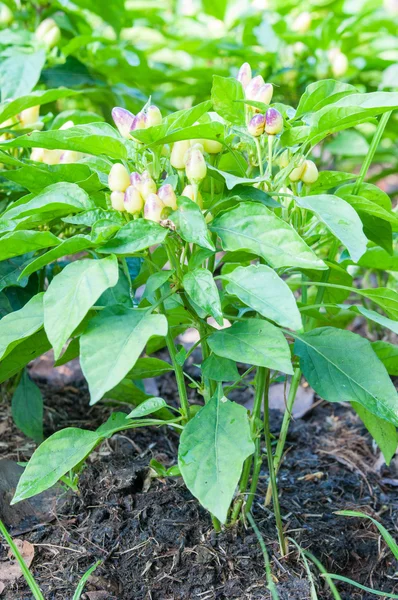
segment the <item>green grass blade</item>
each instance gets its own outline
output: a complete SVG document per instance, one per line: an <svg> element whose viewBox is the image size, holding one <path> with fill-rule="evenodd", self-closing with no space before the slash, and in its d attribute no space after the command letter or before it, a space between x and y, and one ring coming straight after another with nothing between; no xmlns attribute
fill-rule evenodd
<svg viewBox="0 0 398 600"><path fill-rule="evenodd" d="M35 600L44 600L44 598L39 587L24 560L17 547L9 534L2 521L0 519L0 530L16 559L20 567L24 577L33 595Z"/></svg>
<svg viewBox="0 0 398 600"><path fill-rule="evenodd" d="M335 513L335 514L339 515L355 517L362 518L366 518L372 521L378 529L384 540L389 547L393 554L398 561L398 546L397 544L389 532L385 528L382 524L372 517L366 514L359 511L343 510Z"/></svg>
<svg viewBox="0 0 398 600"><path fill-rule="evenodd" d="M352 580L340 575L328 573L328 577L333 579L338 580L356 587L368 593L385 598L389 598L393 599L398 600L398 595L386 592L371 589Z"/></svg>
<svg viewBox="0 0 398 600"><path fill-rule="evenodd" d="M86 583L91 574L95 571L102 561L98 561L86 571L82 577L77 587L72 600L80 600L82 594Z"/></svg>
<svg viewBox="0 0 398 600"><path fill-rule="evenodd" d="M255 522L253 517L251 513L247 513L246 517L250 523L254 532L255 532L263 554L267 581L267 585L272 597L272 600L279 600L279 596L276 587L272 578L271 568L268 553L266 547L263 537Z"/></svg>
<svg viewBox="0 0 398 600"><path fill-rule="evenodd" d="M319 570L323 575L327 582L335 600L342 600L342 599L337 589L329 575L326 569L320 561L311 553L307 550L303 550L304 554L316 565Z"/></svg>
<svg viewBox="0 0 398 600"><path fill-rule="evenodd" d="M299 553L299 554L303 560L304 564L310 584L311 590L311 600L319 600L318 597L315 585L311 571L303 549L298 545L296 541L291 538L289 538L289 539L296 547Z"/></svg>

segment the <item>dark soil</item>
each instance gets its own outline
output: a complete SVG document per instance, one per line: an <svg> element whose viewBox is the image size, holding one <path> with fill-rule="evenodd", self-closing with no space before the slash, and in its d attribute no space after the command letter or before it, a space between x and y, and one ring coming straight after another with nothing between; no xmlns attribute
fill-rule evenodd
<svg viewBox="0 0 398 600"><path fill-rule="evenodd" d="M78 495L61 491L53 519L46 523L13 525L12 534L36 544L32 570L47 600L70 600L81 575L98 559L103 561L86 585L86 600L159 600L268 599L262 555L257 539L250 526L241 525L217 535L213 532L209 517L185 488L181 479L155 479L149 477L148 464L153 457L168 467L175 463L178 438L174 432L164 429L133 430L107 441L91 457L81 476ZM288 439L289 450L279 475L280 502L287 534L303 547L310 550L330 572L349 577L371 588L398 593L397 564L373 525L367 521L334 515L338 509L357 508L380 519L393 534L397 530L398 492L395 467L380 470L370 439L348 407L323 403L292 424ZM311 600L311 594L304 565L291 543L288 559L279 558L274 518L271 510L263 506L268 476L264 470L253 512L270 554L272 569L281 600ZM88 394L84 387L67 386L60 391L41 385L46 404L47 433L66 426L95 428L109 416L109 407L99 406L88 408ZM7 401L0 404L0 459L27 460L34 447L12 424ZM32 596L21 578L16 586L3 592L2 600L31 600ZM375 596L337 582L343 600L372 600ZM313 567L319 600L328 600L333 597ZM168 376L159 383L163 397L174 393L174 384ZM272 428L277 433L281 418L280 413L272 413ZM7 548L0 543L0 562L6 558Z"/></svg>

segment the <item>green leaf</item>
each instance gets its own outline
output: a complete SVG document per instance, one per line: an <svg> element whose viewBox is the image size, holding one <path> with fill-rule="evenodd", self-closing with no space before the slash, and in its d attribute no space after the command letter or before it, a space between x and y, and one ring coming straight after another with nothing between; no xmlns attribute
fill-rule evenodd
<svg viewBox="0 0 398 600"><path fill-rule="evenodd" d="M231 360L217 355L212 352L209 357L201 365L203 375L214 381L222 382L229 381L236 382L240 377L240 376L235 362Z"/></svg>
<svg viewBox="0 0 398 600"><path fill-rule="evenodd" d="M273 321L282 326L294 329L301 329L302 325L301 316L299 311L293 294L287 284L277 275L273 269L264 265L251 265L246 267L239 267L223 277L228 281L226 288L227 293L238 297L242 302L268 319Z"/></svg>
<svg viewBox="0 0 398 600"><path fill-rule="evenodd" d="M150 378L154 377L158 377L167 373L173 370L172 365L165 361L154 357L144 357L138 359L133 368L128 372L128 377L134 380Z"/></svg>
<svg viewBox="0 0 398 600"><path fill-rule="evenodd" d="M368 241L363 232L363 226L361 220L356 212L349 203L334 195L321 194L302 197L296 197L295 202L299 207L312 211L348 249L353 260L357 262L366 251Z"/></svg>
<svg viewBox="0 0 398 600"><path fill-rule="evenodd" d="M50 247L59 245L62 241L59 239L49 231L13 231L0 237L0 261L27 253Z"/></svg>
<svg viewBox="0 0 398 600"><path fill-rule="evenodd" d="M55 433L43 442L37 449L32 456L20 479L13 499L11 505L36 495L52 487L64 475L85 459L100 441L101 437L98 433L76 428L66 428Z"/></svg>
<svg viewBox="0 0 398 600"><path fill-rule="evenodd" d="M236 207L217 216L210 226L211 230L217 233L221 240L223 249L228 251L245 250L262 257L275 268L289 266L320 269L327 268L322 260L318 258L291 226L276 216L265 206L255 203L242 202Z"/></svg>
<svg viewBox="0 0 398 600"><path fill-rule="evenodd" d="M125 13L124 0L112 0L112 2L99 2L96 0L74 0L74 4L97 15L106 22L110 24L114 28L116 32L119 32L123 24Z"/></svg>
<svg viewBox="0 0 398 600"><path fill-rule="evenodd" d="M212 274L209 270L199 267L186 273L183 278L183 286L189 298L195 307L199 307L198 315L202 318L211 315L221 327L223 323L221 304L218 290Z"/></svg>
<svg viewBox="0 0 398 600"><path fill-rule="evenodd" d="M0 359L2 359L10 353L12 349L34 333L43 327L43 293L39 293L32 298L24 307L7 315L0 320Z"/></svg>
<svg viewBox="0 0 398 600"><path fill-rule="evenodd" d="M395 454L397 448L398 442L396 427L395 425L375 416L362 405L356 402L351 402L352 406L379 447L384 457L386 464L389 465L392 458Z"/></svg>
<svg viewBox="0 0 398 600"><path fill-rule="evenodd" d="M155 292L163 286L170 278L174 271L170 270L163 270L155 273L151 274L146 283L145 289L142 298L147 299L152 303L154 303L156 299L155 296Z"/></svg>
<svg viewBox="0 0 398 600"><path fill-rule="evenodd" d="M50 185L61 182L78 183L81 188L88 192L96 191L103 188L104 184L100 180L98 174L90 169L87 165L78 163L68 164L49 165L42 163L37 163L30 165L22 165L21 168L10 170L4 170L0 172L2 176L28 189L29 191L39 193L43 189Z"/></svg>
<svg viewBox="0 0 398 600"><path fill-rule="evenodd" d="M220 399L215 396L187 423L181 435L178 456L178 464L185 483L193 495L199 500L201 504L222 522L226 522L229 508L242 471L244 460L254 452L254 445L251 438L250 427L247 411L244 407L230 401L224 397Z"/></svg>
<svg viewBox="0 0 398 600"><path fill-rule="evenodd" d="M373 321L384 327L389 329L398 335L398 324L397 320L393 320L386 317L373 310L368 309L360 305L340 305L340 309L341 308L354 312L358 313L362 315L368 319Z"/></svg>
<svg viewBox="0 0 398 600"><path fill-rule="evenodd" d="M10 286L16 286L25 287L28 282L28 278L22 274L26 265L31 257L31 254L19 256L0 262L0 291Z"/></svg>
<svg viewBox="0 0 398 600"><path fill-rule="evenodd" d="M327 105L335 103L338 100L350 94L354 94L358 91L354 86L338 81L331 79L328 79L316 82L309 85L300 99L295 118L300 117L305 114L317 111Z"/></svg>
<svg viewBox="0 0 398 600"><path fill-rule="evenodd" d="M10 48L8 52L2 54L0 64L0 80L1 100L2 104L5 100L16 98L30 93L37 83L40 77L41 71L44 66L46 58L46 54L44 50L40 49L34 52L27 48L15 46Z"/></svg>
<svg viewBox="0 0 398 600"><path fill-rule="evenodd" d="M107 421L97 428L96 433L103 438L110 438L115 433L123 428L127 428L131 422L127 420L127 414L123 412L113 412L107 420Z"/></svg>
<svg viewBox="0 0 398 600"><path fill-rule="evenodd" d="M309 120L310 126L310 140L313 145L319 143L322 139L331 134L348 128L368 120L370 118L398 108L398 93L392 92L373 92L366 94L351 94L342 98L335 103L326 106L312 114Z"/></svg>
<svg viewBox="0 0 398 600"><path fill-rule="evenodd" d="M127 141L123 139L113 127L106 123L89 123L91 124L79 125L63 130L53 130L41 132L33 132L27 135L21 136L13 140L0 142L0 147L9 148L30 148L37 147L49 149L71 150L96 155L104 154L108 157L116 159L126 159L128 153L127 149L128 145Z"/></svg>
<svg viewBox="0 0 398 600"><path fill-rule="evenodd" d="M233 188L225 198L226 200L232 198L238 198L242 200L249 201L258 202L267 206L271 208L281 208L281 205L277 202L269 195L262 190L252 186L239 184L233 186Z"/></svg>
<svg viewBox="0 0 398 600"><path fill-rule="evenodd" d="M53 346L55 359L59 357L66 342L87 313L106 289L117 284L118 276L118 267L116 257L112 256L100 260L82 259L68 264L51 282L45 294L44 301L44 325L48 338Z"/></svg>
<svg viewBox="0 0 398 600"><path fill-rule="evenodd" d="M333 402L357 402L362 405L373 414L398 426L398 396L385 368L372 349L369 341L354 333L329 327L316 329L306 334L295 334L296 339L294 351L300 358L300 366L308 382L323 399Z"/></svg>
<svg viewBox="0 0 398 600"><path fill-rule="evenodd" d="M359 212L363 212L373 216L384 220L390 223L394 226L398 226L398 217L391 210L387 210L382 206L375 202L364 197L356 195L344 194L344 200L350 204L355 210ZM338 190L338 195L341 192Z"/></svg>
<svg viewBox="0 0 398 600"><path fill-rule="evenodd" d="M36 106L51 103L57 100L75 95L79 93L78 91L64 88L54 89L36 91L26 95L20 95L14 100L0 105L0 123L1 123L18 114L23 110Z"/></svg>
<svg viewBox="0 0 398 600"><path fill-rule="evenodd" d="M211 176L220 181L225 181L225 184L228 190L233 190L235 187L240 186L238 193L244 185L249 184L257 184L268 179L268 176L259 177L255 178L249 178L237 176L230 173L222 170L210 165L207 166L210 176ZM251 193L252 187L248 188L248 193ZM255 199L256 192L254 190L252 193Z"/></svg>
<svg viewBox="0 0 398 600"><path fill-rule="evenodd" d="M215 251L205 220L198 205L187 197L182 196L177 199L177 210L171 213L169 218L174 224L178 233L185 241L199 245L200 247Z"/></svg>
<svg viewBox="0 0 398 600"><path fill-rule="evenodd" d="M43 328L29 337L22 339L0 362L0 383L2 383L20 372L23 367L42 354L48 351L51 347Z"/></svg>
<svg viewBox="0 0 398 600"><path fill-rule="evenodd" d="M365 289L359 289L358 292L360 295L364 296L372 301L383 309L389 317L398 321L398 294L395 290L388 288L369 288Z"/></svg>
<svg viewBox="0 0 398 600"><path fill-rule="evenodd" d="M330 191L336 187L340 184L350 180L354 180L356 176L350 173L346 173L338 171L321 171L316 182L311 185L311 195L318 194Z"/></svg>
<svg viewBox="0 0 398 600"><path fill-rule="evenodd" d="M91 320L86 330L81 337L81 363L83 372L88 382L92 405L102 398L105 393L121 381L127 374L136 362L150 337L156 335L165 336L167 332L167 319L162 315L153 315L146 309L131 309L120 306L105 308L95 317Z"/></svg>
<svg viewBox="0 0 398 600"><path fill-rule="evenodd" d="M222 117L231 123L238 125L245 125L245 109L244 105L236 100L244 100L244 93L242 84L233 77L222 77L217 75L213 75L213 82L211 92L211 100L215 111Z"/></svg>
<svg viewBox="0 0 398 600"><path fill-rule="evenodd" d="M61 366L78 357L80 353L80 341L79 337L74 337L69 343L66 349L58 360L54 362L54 367Z"/></svg>
<svg viewBox="0 0 398 600"><path fill-rule="evenodd" d="M90 248L93 244L88 236L80 235L75 235L74 237L63 240L61 242L58 246L43 254L27 264L20 275L19 279L26 277L50 263L53 262L62 257L78 253Z"/></svg>
<svg viewBox="0 0 398 600"><path fill-rule="evenodd" d="M93 206L86 192L77 185L73 183L57 183L49 186L33 197L22 203L23 198L12 205L3 213L2 218L10 220L15 219L23 219L24 217L42 215L41 223L54 218L64 216L74 212L78 212L87 210Z"/></svg>
<svg viewBox="0 0 398 600"><path fill-rule="evenodd" d="M128 418L133 419L138 418L154 413L163 408L167 406L167 404L165 400L159 397L152 397L146 400L134 409L127 417Z"/></svg>
<svg viewBox="0 0 398 600"><path fill-rule="evenodd" d="M153 245L162 243L168 234L168 229L163 227L152 221L141 218L130 222L120 229L113 238L97 249L98 253L109 254L114 253L120 255L131 255L146 249Z"/></svg>
<svg viewBox="0 0 398 600"><path fill-rule="evenodd" d="M398 346L394 344L388 342L382 341L374 341L376 342L371 342L372 348L386 368L388 373L393 376L398 376Z"/></svg>
<svg viewBox="0 0 398 600"><path fill-rule="evenodd" d="M392 256L388 254L385 250L379 247L373 247L371 246L358 262L359 266L371 269L385 270L390 271L398 271L398 252L396 251Z"/></svg>
<svg viewBox="0 0 398 600"><path fill-rule="evenodd" d="M289 374L293 373L290 356L289 346L281 330L267 321L260 319L250 319L245 321L237 322L231 327L217 331L208 338L208 343L212 351L218 355L239 362L271 368Z"/></svg>
<svg viewBox="0 0 398 600"><path fill-rule="evenodd" d="M39 444L43 438L43 398L39 388L29 377L25 368L17 387L14 392L12 399L12 414L14 422L18 429Z"/></svg>

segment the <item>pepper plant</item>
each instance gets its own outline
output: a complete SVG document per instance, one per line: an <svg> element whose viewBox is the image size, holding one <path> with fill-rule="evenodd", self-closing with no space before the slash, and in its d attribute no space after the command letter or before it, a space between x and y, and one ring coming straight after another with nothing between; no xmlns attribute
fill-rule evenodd
<svg viewBox="0 0 398 600"><path fill-rule="evenodd" d="M398 217L386 193L364 180L392 111L398 107L398 94L390 92L359 93L354 87L329 79L309 85L296 108L273 101L273 87L243 64L236 79L214 76L211 99L164 117L150 101L135 115L117 106L112 113L116 127L98 122L75 125L73 119L63 127L25 133L14 127L13 136L0 142L3 177L28 190L5 207L0 220L0 260L9 267L5 285L24 286L29 298L19 310L11 311L0 320L0 382L19 376L30 360L52 348L58 366L79 356L93 405L103 399L134 406L129 414L115 411L97 431L69 428L56 432L37 447L20 480L12 503L34 496L61 480L75 488L84 460L102 441L119 431L146 426L169 426L180 433L178 464L168 470L156 464L162 475L181 475L190 491L210 513L216 530L250 513L264 457L268 463L270 490L264 501L273 503L281 552L287 553L278 500L277 477L296 393L302 377L328 402L350 402L389 462L397 447L398 397L388 373L397 374L397 347L385 339L371 342L346 328L358 314L372 324L379 339L385 330L398 333L398 295L396 290ZM370 120L377 123L376 132L359 174L318 170L312 150L332 134ZM268 392L273 381L292 377L284 419L275 452L271 444ZM63 89L32 93L1 106L0 121L12 118L18 124L21 113L67 92ZM173 370L179 390L174 404L146 394L141 381ZM24 373L18 383L20 411L27 427L35 417L26 388L30 381ZM232 390L242 389L242 383L255 387L252 411L228 398ZM190 378L184 366L195 347L202 347L201 379ZM177 337L188 328L196 328L199 340L189 351L180 345ZM377 272L380 285L360 285L369 268ZM188 389L194 387L203 405L189 401ZM171 362L154 355L165 345Z"/></svg>

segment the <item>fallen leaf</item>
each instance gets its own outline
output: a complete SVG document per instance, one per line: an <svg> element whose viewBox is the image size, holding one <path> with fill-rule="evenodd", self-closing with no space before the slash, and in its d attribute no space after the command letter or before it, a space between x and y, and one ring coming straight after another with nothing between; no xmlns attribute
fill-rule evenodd
<svg viewBox="0 0 398 600"><path fill-rule="evenodd" d="M311 473L310 473L298 478L298 481L303 481L301 480L308 481L319 480L323 478L324 477L324 473L320 471L317 472Z"/></svg>
<svg viewBox="0 0 398 600"><path fill-rule="evenodd" d="M0 595L1 595L5 588L5 586L1 581L0 583Z"/></svg>
<svg viewBox="0 0 398 600"><path fill-rule="evenodd" d="M0 563L0 585L3 585L3 590L6 584L11 584L23 576L22 571L11 550L8 553L8 561ZM34 547L31 543L19 539L15 539L14 542L17 547L27 566L29 568L32 563L34 556Z"/></svg>

